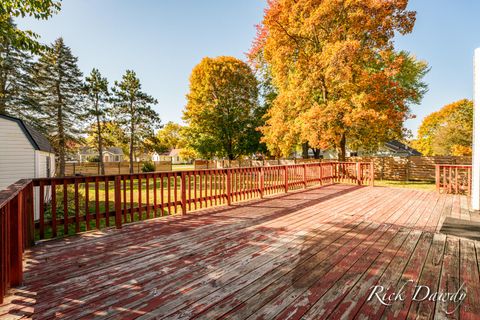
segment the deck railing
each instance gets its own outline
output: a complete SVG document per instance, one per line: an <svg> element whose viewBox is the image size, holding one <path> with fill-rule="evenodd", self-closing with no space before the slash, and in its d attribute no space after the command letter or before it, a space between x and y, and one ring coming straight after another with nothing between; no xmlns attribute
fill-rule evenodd
<svg viewBox="0 0 480 320"><path fill-rule="evenodd" d="M0 298L8 287L19 284L22 278L22 251L36 240L49 239L78 233L86 230L97 229L113 226L120 228L126 223L179 213L184 214L191 211L207 207L229 204L237 202L319 185L338 183L348 183L362 185L373 185L374 163L332 162L291 165L165 172L142 173L100 176L91 176L56 178L45 178L21 181L1 193L0 201L1 227L1 260L2 272Z"/></svg>
<svg viewBox="0 0 480 320"><path fill-rule="evenodd" d="M8 288L21 284L23 277L23 253L25 249L32 245L34 241L33 236L34 232L33 227L33 188L30 180L21 180L0 192L0 305L3 301L3 298Z"/></svg>
<svg viewBox="0 0 480 320"><path fill-rule="evenodd" d="M472 165L458 165L440 164L436 164L436 188L437 192L442 193L464 194L471 195L471 175Z"/></svg>

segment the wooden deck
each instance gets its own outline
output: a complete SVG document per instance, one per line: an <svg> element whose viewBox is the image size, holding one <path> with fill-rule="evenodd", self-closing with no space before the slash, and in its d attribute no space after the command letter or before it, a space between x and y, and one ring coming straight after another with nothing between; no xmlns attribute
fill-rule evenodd
<svg viewBox="0 0 480 320"><path fill-rule="evenodd" d="M437 233L445 216L469 219L477 219L469 214L468 202L465 196L442 195L432 192L390 188L332 185L235 205L208 209L187 215L154 219L114 229L91 232L61 240L48 241L36 246L27 253L26 269L24 286L13 290L0 310L0 318L32 317L39 319L59 317L73 319L87 318L112 319L151 318L186 319L190 318L261 319L338 319L446 318L475 319L480 317L480 291L479 274L480 242ZM456 309L453 304L429 301L411 301L415 284L426 285L433 291L455 292L465 282L466 300L450 316L444 312ZM382 305L378 299L367 300L375 284L397 291L409 280L414 283L405 287L402 301L396 301L390 306Z"/></svg>

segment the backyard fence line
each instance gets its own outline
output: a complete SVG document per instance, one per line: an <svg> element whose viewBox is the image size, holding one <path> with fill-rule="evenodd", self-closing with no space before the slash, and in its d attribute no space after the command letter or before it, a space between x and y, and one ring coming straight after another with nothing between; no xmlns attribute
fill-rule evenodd
<svg viewBox="0 0 480 320"><path fill-rule="evenodd" d="M284 165L288 165L312 163L327 162L327 160L315 159L276 159L270 160L194 160L194 167L196 170L205 169L216 169L229 168L252 167L273 166ZM336 161L335 159L330 161Z"/></svg>
<svg viewBox="0 0 480 320"><path fill-rule="evenodd" d="M384 157L351 157L346 159L346 161L361 162L373 162L375 167L375 179L380 180L407 181L435 181L435 164L463 165L467 165L471 164L471 157L463 156L418 156L398 157L386 156ZM332 162L338 161L334 159L277 159L274 160L195 160L194 165L196 169L234 168L239 167L265 166L278 165L289 165L305 163Z"/></svg>
<svg viewBox="0 0 480 320"><path fill-rule="evenodd" d="M84 176L100 175L100 162L74 162L72 163L65 163L65 176L85 175ZM129 162L122 161L124 162L105 162L104 165L106 175L119 174L128 174L129 172L130 166ZM155 171L172 171L172 162L170 159L169 161L165 161L147 162L149 163L153 163L155 167ZM146 161L140 162L134 162L133 169L134 167L134 173L138 173L142 172L142 168Z"/></svg>
<svg viewBox="0 0 480 320"><path fill-rule="evenodd" d="M348 183L358 185L373 185L374 163L335 162L323 163L318 163L275 166L159 172L96 176L80 176L56 178L40 178L29 180L21 180L0 192L0 304L8 288L21 284L23 277L23 267L22 260L24 250L34 244L36 240L51 239L88 230L110 227L122 228L122 224L179 213L182 214L202 208L224 205L251 199L260 199L266 196L299 189L336 183Z"/></svg>

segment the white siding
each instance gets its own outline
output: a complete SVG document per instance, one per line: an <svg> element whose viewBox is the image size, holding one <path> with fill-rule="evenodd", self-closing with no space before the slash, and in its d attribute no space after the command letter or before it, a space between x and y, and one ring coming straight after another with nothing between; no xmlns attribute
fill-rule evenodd
<svg viewBox="0 0 480 320"><path fill-rule="evenodd" d="M36 157L38 166L36 169L36 173L35 177L37 178L50 177L54 177L55 175L55 156L54 154L42 151L35 151L36 153ZM51 161L50 162L50 172L48 175L47 170L48 166L47 165L47 160Z"/></svg>
<svg viewBox="0 0 480 320"><path fill-rule="evenodd" d="M20 179L27 178L33 178L35 175L35 150L18 124L13 121L0 118L0 190L2 190Z"/></svg>

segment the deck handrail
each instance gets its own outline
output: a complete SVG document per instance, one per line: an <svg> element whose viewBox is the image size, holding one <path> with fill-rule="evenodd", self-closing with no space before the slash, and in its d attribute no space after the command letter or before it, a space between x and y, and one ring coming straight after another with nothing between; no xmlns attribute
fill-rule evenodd
<svg viewBox="0 0 480 320"><path fill-rule="evenodd" d="M167 172L156 172L94 176L83 176L44 178L19 181L0 193L0 215L1 263L0 304L7 289L21 283L23 274L22 263L23 251L34 243L35 239L40 240L78 233L85 230L100 229L113 226L120 228L126 223L178 213L185 214L190 211L212 206L227 205L237 202L319 185L338 183L347 183L373 186L374 172L373 162L338 162L328 162L254 167L190 170Z"/></svg>
<svg viewBox="0 0 480 320"><path fill-rule="evenodd" d="M471 181L472 177L471 173L472 167L471 165L465 165L461 164L457 165L453 164L435 164L435 172L436 188L437 192L442 193L464 194L471 195Z"/></svg>
<svg viewBox="0 0 480 320"><path fill-rule="evenodd" d="M23 280L23 254L25 249L34 244L33 211L33 188L31 180L20 180L4 190L0 191L0 304L3 303L3 297L9 288L15 286L20 285Z"/></svg>

